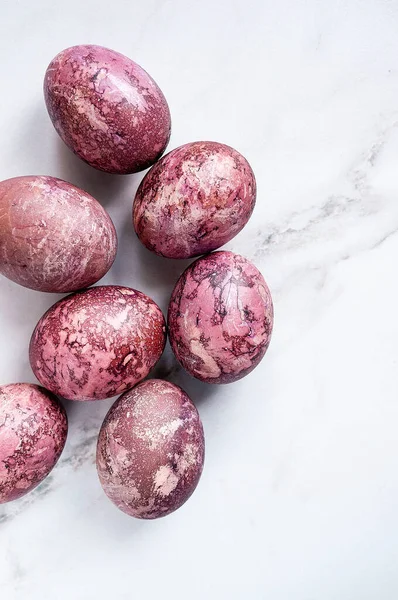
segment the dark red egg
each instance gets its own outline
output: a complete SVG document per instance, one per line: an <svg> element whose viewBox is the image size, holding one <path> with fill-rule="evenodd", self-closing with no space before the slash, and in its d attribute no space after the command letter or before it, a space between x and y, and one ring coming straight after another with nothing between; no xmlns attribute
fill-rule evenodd
<svg viewBox="0 0 398 600"><path fill-rule="evenodd" d="M112 397L132 387L146 376L159 359L165 346L166 334L165 320L158 305L142 292L121 286L98 286L66 297L51 307L40 320L33 333L30 344L30 360L32 369L40 382L53 392L71 400L94 400Z"/></svg>
<svg viewBox="0 0 398 600"><path fill-rule="evenodd" d="M136 194L133 210L133 221L135 230L142 243L149 249L162 256L170 258L188 258L207 253L220 247L232 239L247 223L254 209L256 198L256 183L253 171L245 158L233 148L217 142L193 142L173 150L158 162L145 176Z"/></svg>
<svg viewBox="0 0 398 600"><path fill-rule="evenodd" d="M121 396L111 408L106 417L100 431L97 448L97 468L101 484L106 494L119 509L134 517L145 519L153 519L165 516L179 508L191 496L197 485L202 472L204 460L204 440L203 429L198 412L190 399L182 389L171 383L161 380L147 380Z"/></svg>
<svg viewBox="0 0 398 600"><path fill-rule="evenodd" d="M57 462L65 445L68 427L66 413L62 406L54 395L45 389L35 385L22 383L0 386L0 504L18 499L32 490L46 478Z"/></svg>
<svg viewBox="0 0 398 600"><path fill-rule="evenodd" d="M107 273L114 261L117 249L117 237L113 223L104 208L91 196L86 192L65 181L50 176L22 176L0 182L0 273L19 284L38 291L60 293L71 292L94 284Z"/></svg>
<svg viewBox="0 0 398 600"><path fill-rule="evenodd" d="M97 45L80 45L63 50L52 60L45 75L44 86L45 100L50 117L57 132L69 148L86 162L97 169L111 173L122 174L138 172L151 166L163 153L169 141L171 126L170 111L163 93L147 72L130 59L115 51Z"/></svg>
<svg viewBox="0 0 398 600"><path fill-rule="evenodd" d="M269 346L273 327L273 304L269 289L263 277L253 263L239 255L224 251L210 254L197 260L188 267L177 282L171 297L168 313L169 336L172 348L176 357L182 365L192 376L209 383L229 383L240 379L252 371L260 362Z"/></svg>

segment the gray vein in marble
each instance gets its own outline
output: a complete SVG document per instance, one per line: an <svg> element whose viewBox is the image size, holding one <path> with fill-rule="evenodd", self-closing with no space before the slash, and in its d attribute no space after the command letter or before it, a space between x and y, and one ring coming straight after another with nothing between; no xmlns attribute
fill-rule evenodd
<svg viewBox="0 0 398 600"><path fill-rule="evenodd" d="M398 121L395 121L381 132L371 146L348 171L342 183L341 187L348 183L352 189L350 194L336 193L327 197L324 203L299 212L293 212L281 223L268 226L265 231L259 231L254 242L255 246L252 252L254 258L262 259L266 255L275 252L290 251L318 242L323 245L325 241L341 242L341 234L353 227L360 227L359 219L381 214L384 208L387 214L391 206L386 204L383 199L374 195L368 180L369 172L376 165L382 151ZM359 243L354 251L344 248L344 243L338 250L338 255L331 261L325 261L324 266L330 266L342 260L346 260L361 252L374 249L398 231L398 214L397 219L391 229L391 222L380 227L378 222L375 227L377 240L365 238ZM354 219L354 223L347 224L348 219ZM326 225L329 230L324 231Z"/></svg>
<svg viewBox="0 0 398 600"><path fill-rule="evenodd" d="M23 497L19 500L13 503L6 504L1 510L0 519L0 526L7 524L25 510L36 501L43 499L52 491L55 489L54 482L54 477L51 473L41 484L27 495Z"/></svg>
<svg viewBox="0 0 398 600"><path fill-rule="evenodd" d="M95 449L99 428L93 433L87 434L79 443L75 444L71 453L60 462L60 467L69 466L75 470L77 470L87 462L95 463Z"/></svg>
<svg viewBox="0 0 398 600"><path fill-rule="evenodd" d="M387 241L398 233L398 224L397 226L393 228L390 232L387 233L370 248L370 250L373 250L381 246Z"/></svg>

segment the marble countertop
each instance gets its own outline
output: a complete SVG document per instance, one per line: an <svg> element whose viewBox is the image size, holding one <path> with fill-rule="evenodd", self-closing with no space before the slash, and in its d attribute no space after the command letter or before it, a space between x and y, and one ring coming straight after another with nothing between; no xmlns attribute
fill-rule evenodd
<svg viewBox="0 0 398 600"><path fill-rule="evenodd" d="M253 260L263 273L273 292L276 314L274 336L267 357L250 376L232 385L213 387L194 381L177 369L168 350L156 372L185 387L198 406L206 430L207 454L203 479L190 501L172 516L153 522L136 521L119 512L104 496L95 472L94 456L97 431L111 402L66 403L71 427L66 449L56 469L41 486L23 499L0 507L0 597L5 600L94 600L144 598L150 600L395 600L398 596L398 413L397 390L398 334L396 264L398 245L398 3L387 0L281 0L192 0L101 1L57 3L49 0L3 2L0 41L2 63L0 179L31 173L59 176L89 191L103 203L118 227L120 246L117 262L103 282L129 285L147 292L165 309L174 282L186 263L157 258L139 245L131 226L131 202L142 175L123 177L104 175L82 164L60 142L48 118L42 96L42 80L46 66L59 49L79 43L98 43L126 53L150 72L164 91L173 114L173 133L169 149L200 138L230 143L246 156L256 172L259 193L255 213L247 226L227 247ZM0 284L0 384L35 380L28 364L27 346L35 322L57 297L19 288L2 277Z"/></svg>

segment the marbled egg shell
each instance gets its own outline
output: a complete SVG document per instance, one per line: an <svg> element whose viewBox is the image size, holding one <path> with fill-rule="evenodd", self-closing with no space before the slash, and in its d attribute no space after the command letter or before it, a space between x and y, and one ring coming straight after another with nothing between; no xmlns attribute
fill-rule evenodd
<svg viewBox="0 0 398 600"><path fill-rule="evenodd" d="M66 413L56 397L45 389L35 385L21 383L0 386L0 504L17 499L29 492L45 479L57 462L65 445L68 427Z"/></svg>
<svg viewBox="0 0 398 600"><path fill-rule="evenodd" d="M97 467L100 480L106 494L121 510L134 517L145 519L153 519L164 516L176 510L191 496L197 485L202 472L204 459L204 441L203 428L196 408L185 392L174 384L157 379L145 381L119 398L111 408L105 419L100 432L97 448Z"/></svg>
<svg viewBox="0 0 398 600"><path fill-rule="evenodd" d="M176 357L187 371L193 376L207 383L229 383L242 378L254 369L262 359L270 343L273 325L273 305L270 292L264 279L254 264L241 256L230 252L221 251L210 254L197 260L187 268L178 281L172 293L168 314L169 335L172 348Z"/></svg>
<svg viewBox="0 0 398 600"><path fill-rule="evenodd" d="M0 182L0 273L19 284L38 291L64 293L74 291L91 285L104 276L114 262L117 249L117 238L114 226L108 214L98 202L90 195L69 183L53 177L39 176L26 176L11 179Z"/></svg>
<svg viewBox="0 0 398 600"><path fill-rule="evenodd" d="M56 131L71 150L93 167L106 172L121 174L133 173L148 168L162 155L169 141L171 126L170 112L165 97L153 79L138 65L118 52L94 45L79 45L65 50L58 54L49 65L44 79L44 91L47 108Z"/></svg>
<svg viewBox="0 0 398 600"><path fill-rule="evenodd" d="M231 147L215 142L193 142L180 147L170 152L154 166L144 178L136 194L133 209L133 221L135 230L142 243L149 249L160 255L170 258L188 258L209 252L227 243L246 225L254 209L256 198L256 184L253 172L246 159Z"/></svg>
<svg viewBox="0 0 398 600"><path fill-rule="evenodd" d="M165 345L166 335L165 321L162 312L155 302L141 292L121 286L99 286L69 296L54 304L39 321L33 333L30 344L30 362L37 379L50 390L70 400L92 400L108 398L121 393L132 387L146 376L161 356Z"/></svg>

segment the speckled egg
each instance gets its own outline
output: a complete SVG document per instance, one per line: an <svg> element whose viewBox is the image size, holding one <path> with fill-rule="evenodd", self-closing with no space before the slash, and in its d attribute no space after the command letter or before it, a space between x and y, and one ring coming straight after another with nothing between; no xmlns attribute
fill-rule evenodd
<svg viewBox="0 0 398 600"><path fill-rule="evenodd" d="M197 260L187 268L178 281L172 293L168 314L169 335L172 348L175 355L185 369L193 376L207 383L228 383L236 381L251 372L262 359L270 343L273 325L273 305L271 295L267 285L258 269L247 259L231 252L220 251L208 255Z"/></svg>
<svg viewBox="0 0 398 600"><path fill-rule="evenodd" d="M191 495L195 489L202 473L204 458L204 441L203 428L196 408L185 392L174 384L161 380L146 380L119 398L111 408L104 421L99 435L97 449L97 467L100 480L106 494L121 510L134 517L145 519L153 519L165 516L179 508Z"/></svg>
<svg viewBox="0 0 398 600"><path fill-rule="evenodd" d="M66 413L56 397L45 389L35 385L22 383L0 386L0 504L15 500L28 493L46 478L57 462L65 445L68 427Z"/></svg>
<svg viewBox="0 0 398 600"><path fill-rule="evenodd" d="M117 238L114 226L108 214L92 196L72 185L55 177L37 176L27 176L10 179L0 182L0 273L19 284L38 291L64 293L74 291L91 285L104 276L114 262L117 249Z"/></svg>
<svg viewBox="0 0 398 600"><path fill-rule="evenodd" d="M166 335L165 321L162 312L155 302L141 292L122 286L99 286L66 297L51 307L40 320L33 333L30 344L30 362L37 379L50 390L70 400L92 400L108 398L126 391L147 376L162 354L165 345Z"/></svg>
<svg viewBox="0 0 398 600"><path fill-rule="evenodd" d="M188 258L204 254L216 249L230 241L247 223L254 209L256 198L256 184L253 172L246 159L234 149L221 143L211 142L193 142L180 147L170 152L153 167L144 178L136 194L133 209L133 221L135 230L142 243L149 249L160 255L170 258Z"/></svg>
<svg viewBox="0 0 398 600"><path fill-rule="evenodd" d="M169 141L171 126L170 112L165 97L153 79L136 63L116 51L93 45L79 45L67 49L58 54L49 65L44 79L44 95L50 117L57 132L69 148L86 162L97 169L111 173L124 174L137 172L149 167L162 155Z"/></svg>

